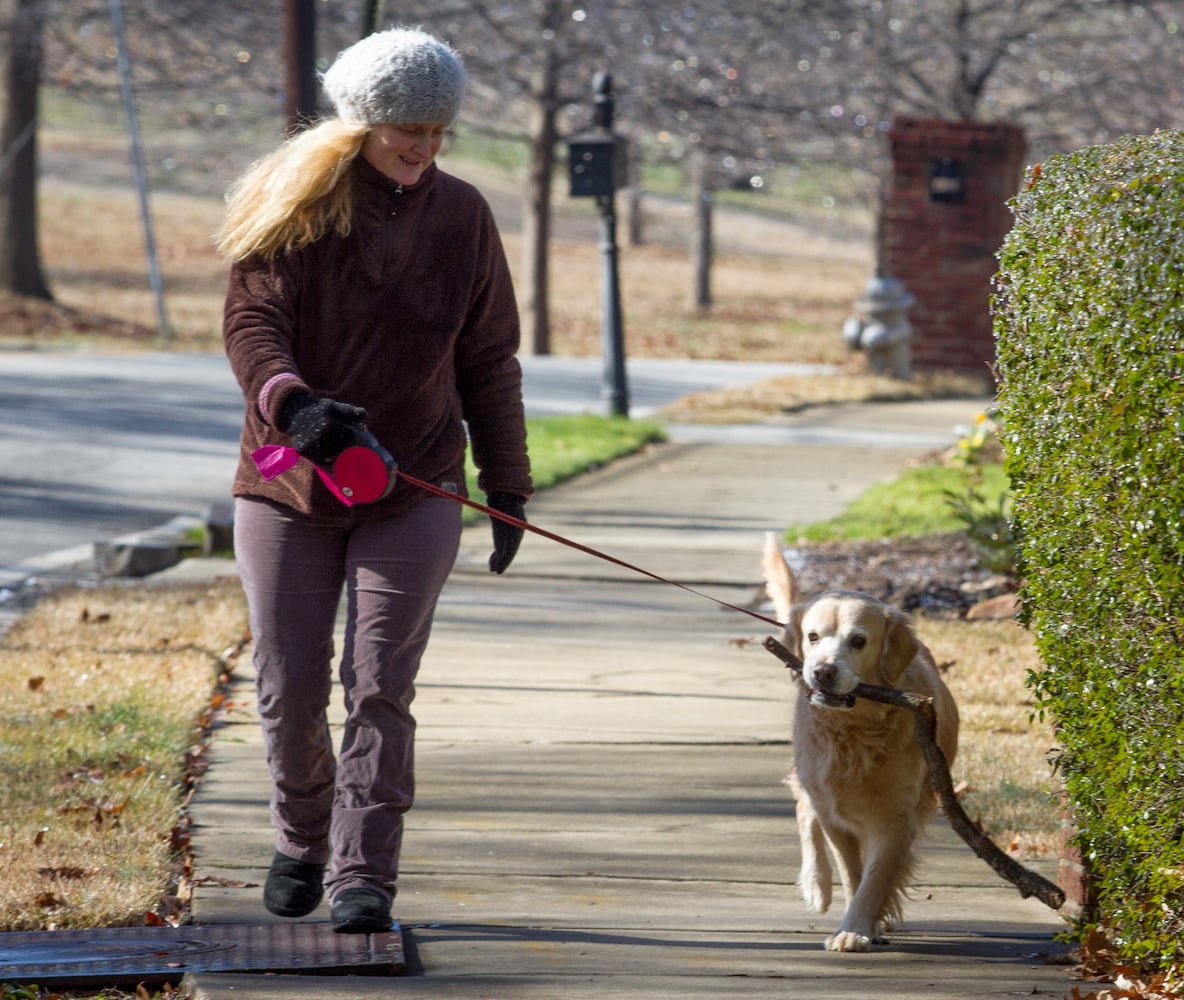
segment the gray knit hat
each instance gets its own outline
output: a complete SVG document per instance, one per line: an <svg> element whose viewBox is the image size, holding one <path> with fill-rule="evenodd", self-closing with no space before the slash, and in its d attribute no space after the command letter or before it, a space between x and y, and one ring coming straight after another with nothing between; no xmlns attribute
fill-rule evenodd
<svg viewBox="0 0 1184 1000"><path fill-rule="evenodd" d="M456 120L464 93L467 76L459 55L438 39L417 29L396 28L369 35L343 51L322 77L322 84L339 117L346 121L374 124L426 124L451 126Z"/></svg>

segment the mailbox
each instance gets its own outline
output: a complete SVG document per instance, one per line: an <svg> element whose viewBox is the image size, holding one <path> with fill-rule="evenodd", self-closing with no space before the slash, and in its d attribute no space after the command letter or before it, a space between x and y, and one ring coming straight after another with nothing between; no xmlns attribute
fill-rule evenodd
<svg viewBox="0 0 1184 1000"><path fill-rule="evenodd" d="M568 142L570 195L574 197L611 197L617 189L625 186L627 173L626 139L606 129L596 128L572 137Z"/></svg>
<svg viewBox="0 0 1184 1000"><path fill-rule="evenodd" d="M964 167L957 161L947 156L934 163L929 174L929 192L930 200L937 203L960 204L965 200L966 181Z"/></svg>

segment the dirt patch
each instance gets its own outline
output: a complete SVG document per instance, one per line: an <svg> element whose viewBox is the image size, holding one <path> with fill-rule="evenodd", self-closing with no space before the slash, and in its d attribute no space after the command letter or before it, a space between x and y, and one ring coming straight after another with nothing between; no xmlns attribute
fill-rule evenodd
<svg viewBox="0 0 1184 1000"><path fill-rule="evenodd" d="M14 344L30 346L69 345L85 338L86 343L109 345L116 342L139 347L149 346L156 336L154 330L132 321L109 317L47 301L0 292L0 344Z"/></svg>

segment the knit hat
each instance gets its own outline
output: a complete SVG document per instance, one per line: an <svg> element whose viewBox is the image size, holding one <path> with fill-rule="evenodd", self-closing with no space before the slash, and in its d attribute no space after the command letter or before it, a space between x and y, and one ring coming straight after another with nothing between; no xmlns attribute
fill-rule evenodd
<svg viewBox="0 0 1184 1000"><path fill-rule="evenodd" d="M451 126L456 120L464 93L467 77L459 54L434 37L417 29L395 28L367 36L343 51L322 77L322 84L339 117L346 121L370 124L426 124Z"/></svg>

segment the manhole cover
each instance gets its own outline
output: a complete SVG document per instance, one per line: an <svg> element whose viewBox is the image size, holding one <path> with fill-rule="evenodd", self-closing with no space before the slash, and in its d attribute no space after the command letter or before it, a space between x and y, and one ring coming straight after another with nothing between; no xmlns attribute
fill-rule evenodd
<svg viewBox="0 0 1184 1000"><path fill-rule="evenodd" d="M400 927L396 923L389 932L378 934L335 934L327 922L246 926L237 925L122 928L0 934L0 982L35 983L44 986L97 985L176 982L187 972L304 972L375 975L399 975L406 971Z"/></svg>

